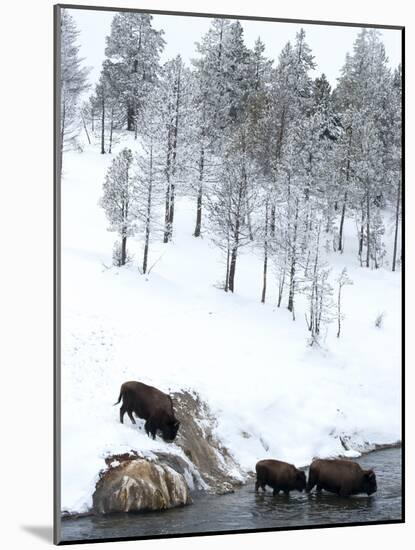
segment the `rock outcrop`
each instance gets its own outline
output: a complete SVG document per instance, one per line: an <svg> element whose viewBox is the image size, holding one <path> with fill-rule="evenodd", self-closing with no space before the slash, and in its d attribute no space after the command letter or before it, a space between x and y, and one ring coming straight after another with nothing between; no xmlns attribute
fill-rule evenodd
<svg viewBox="0 0 415 550"><path fill-rule="evenodd" d="M206 403L202 401L198 394L188 391L181 391L172 395L176 417L181 421L179 432L174 443L170 447L172 452L155 450L144 456L139 449L133 449L128 453L107 456L105 460L107 468L101 472L93 497L93 513L105 514L119 512L133 512L161 510L192 503L190 490L206 490L218 494L222 494L233 491L235 486L241 485L243 478L239 473L241 469L231 455L214 434L216 421Z"/></svg>
<svg viewBox="0 0 415 550"><path fill-rule="evenodd" d="M124 455L117 457L112 457L112 466L102 472L93 496L93 509L95 513L105 514L119 512L136 512L161 510L186 505L192 502L188 485L183 475L167 465L163 465L141 458L132 458Z"/></svg>
<svg viewBox="0 0 415 550"><path fill-rule="evenodd" d="M192 462L211 491L220 494L232 491L234 487L242 484L243 479L240 467L227 449L223 446L214 433L216 421L208 406L196 392L182 391L171 394L174 405L175 413L181 424L175 443L181 448L188 459Z"/></svg>

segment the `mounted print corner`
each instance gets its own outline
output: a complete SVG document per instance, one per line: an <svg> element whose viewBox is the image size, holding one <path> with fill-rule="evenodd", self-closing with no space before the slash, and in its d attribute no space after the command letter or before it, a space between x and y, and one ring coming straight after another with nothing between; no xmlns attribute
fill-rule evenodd
<svg viewBox="0 0 415 550"><path fill-rule="evenodd" d="M402 432L403 411L402 316L403 228L402 121L403 27L270 19L246 17L55 5L55 210L56 214L55 471L55 543L71 543L403 522Z"/></svg>

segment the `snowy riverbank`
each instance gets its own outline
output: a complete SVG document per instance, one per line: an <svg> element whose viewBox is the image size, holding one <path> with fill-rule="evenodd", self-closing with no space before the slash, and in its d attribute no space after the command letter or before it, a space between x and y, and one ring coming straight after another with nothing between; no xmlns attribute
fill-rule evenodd
<svg viewBox="0 0 415 550"><path fill-rule="evenodd" d="M344 320L341 338L337 340L335 326L330 326L322 348L309 348L304 318L305 304L299 296L295 323L285 307L276 308L276 285L270 277L267 304L260 304L261 268L260 252L248 248L239 260L234 296L217 288L224 274L223 259L206 234L202 240L192 237L196 205L186 197L177 201L173 243L164 246L158 238L150 250L150 265L156 263L149 276L140 276L136 264L141 255L141 242L131 239L128 247L135 260L127 268L109 268L115 235L106 231L107 223L103 211L98 205L105 173L112 156L99 154L97 148L65 155L62 197L62 510L81 512L88 510L99 471L105 466L105 456L135 449L145 456L154 452L181 452L177 445L150 440L138 426L119 423L118 407L114 407L122 381L140 380L166 391L195 390L209 406L216 421L215 435L238 462L241 480L260 458L275 457L303 466L314 457L343 454L355 456L371 444L389 444L400 439L401 330L400 273L360 268L355 255L355 224L347 219L344 255L330 254L333 281L345 266L354 284L344 289ZM385 320L380 328L375 327L375 318L383 311Z"/></svg>

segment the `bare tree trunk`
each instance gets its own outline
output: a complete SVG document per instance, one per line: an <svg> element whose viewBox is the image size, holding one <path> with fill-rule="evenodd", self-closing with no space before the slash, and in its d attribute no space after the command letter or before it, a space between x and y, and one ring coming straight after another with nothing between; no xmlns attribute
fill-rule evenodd
<svg viewBox="0 0 415 550"><path fill-rule="evenodd" d="M135 115L133 107L130 105L128 105L127 110L127 129L128 131L132 131L135 130Z"/></svg>
<svg viewBox="0 0 415 550"><path fill-rule="evenodd" d="M172 181L170 188L170 199L169 220L169 232L170 232L169 236L170 240L171 240L173 233L174 209L175 211L175 185Z"/></svg>
<svg viewBox="0 0 415 550"><path fill-rule="evenodd" d="M366 263L366 267L370 267L370 212L370 201L369 190L367 190L366 197L366 234L367 240Z"/></svg>
<svg viewBox="0 0 415 550"><path fill-rule="evenodd" d="M276 208L274 203L271 207L270 220L270 233L271 237L274 237L275 236L276 216Z"/></svg>
<svg viewBox="0 0 415 550"><path fill-rule="evenodd" d="M285 264L284 267L282 274L280 275L278 291L278 298L277 307L279 308L282 300L285 283L286 269Z"/></svg>
<svg viewBox="0 0 415 550"><path fill-rule="evenodd" d="M289 291L288 306L287 305L288 310L292 312L294 321L295 319L294 306L295 284L296 264L297 242L297 235L298 213L298 200L297 198L295 216L294 229L293 240L291 250L291 254L290 281Z"/></svg>
<svg viewBox="0 0 415 550"><path fill-rule="evenodd" d="M108 151L111 155L112 151L113 131L113 122L114 108L112 108L111 111L110 131L109 142L109 151Z"/></svg>
<svg viewBox="0 0 415 550"><path fill-rule="evenodd" d="M195 237L199 237L201 233L202 209L203 186L204 168L204 149L202 148L200 153L199 166L199 183L197 199L196 223L194 234Z"/></svg>
<svg viewBox="0 0 415 550"><path fill-rule="evenodd" d="M62 176L63 154L64 143L65 133L66 111L65 107L65 103L63 100L63 104L61 116L61 122L60 143L60 163L59 161L60 176Z"/></svg>
<svg viewBox="0 0 415 550"><path fill-rule="evenodd" d="M170 196L171 188L169 178L168 176L168 181L166 190L165 201L165 220L164 235L163 240L164 244L169 242L170 234L169 226L170 206Z"/></svg>
<svg viewBox="0 0 415 550"><path fill-rule="evenodd" d="M312 343L314 343L319 332L318 305L318 277L319 255L319 250L320 236L321 226L319 226L317 236L317 240L315 246L315 255L313 267L312 278L312 291L310 299L310 320L308 326L309 330L312 335Z"/></svg>
<svg viewBox="0 0 415 550"><path fill-rule="evenodd" d="M295 278L295 263L294 259L292 259L290 271L290 280L289 293L288 304L287 309L291 312L293 313L293 319L294 317L294 306L295 282L294 284Z"/></svg>
<svg viewBox="0 0 415 550"><path fill-rule="evenodd" d="M254 239L252 227L251 215L251 211L248 198L246 198L246 203L247 217L247 221L249 236L250 241L253 241Z"/></svg>
<svg viewBox="0 0 415 550"><path fill-rule="evenodd" d="M102 107L101 114L101 154L105 154L105 101L104 94L102 91L102 96L101 109Z"/></svg>
<svg viewBox="0 0 415 550"><path fill-rule="evenodd" d="M229 280L230 260L230 249L229 242L228 240L227 249L227 254L226 269L225 288L225 292L228 292L229 288Z"/></svg>
<svg viewBox="0 0 415 550"><path fill-rule="evenodd" d="M235 222L233 226L231 224L233 239L232 237L233 244L231 253L231 257L229 273L229 290L234 293L234 283L236 268L237 257L240 241L240 233L241 223L243 222L242 215L243 210L242 205L245 198L244 194L246 187L241 185L239 185L238 199L236 208L235 217Z"/></svg>
<svg viewBox="0 0 415 550"><path fill-rule="evenodd" d="M232 249L230 264L229 275L229 290L234 293L234 282L236 269L237 253L238 250L236 245Z"/></svg>
<svg viewBox="0 0 415 550"><path fill-rule="evenodd" d="M338 296L337 311L338 326L337 337L338 338L340 337L341 327L341 285L339 284Z"/></svg>
<svg viewBox="0 0 415 550"><path fill-rule="evenodd" d="M400 202L401 184L400 177L399 179L398 188L396 201L395 222L394 244L393 248L393 252L392 271L395 271L396 267L397 245L398 234L399 222Z"/></svg>
<svg viewBox="0 0 415 550"><path fill-rule="evenodd" d="M166 170L166 174L167 182L165 200L165 218L164 235L163 242L168 243L170 239L170 212L171 190L171 156L172 152L171 143L171 130L169 127L167 137L167 147Z"/></svg>
<svg viewBox="0 0 415 550"><path fill-rule="evenodd" d="M180 97L181 89L181 75L179 70L177 78L177 89L176 96L175 115L175 119L173 132L172 153L172 175L174 176L176 169L177 145L178 138L179 116ZM174 181L171 183L170 202L169 224L170 226L170 239L171 239L173 231L174 214L175 204L175 186Z"/></svg>
<svg viewBox="0 0 415 550"><path fill-rule="evenodd" d="M127 238L126 236L122 236L121 255L121 266L125 265L126 264L127 252L127 247L126 249L127 242Z"/></svg>
<svg viewBox="0 0 415 550"><path fill-rule="evenodd" d="M362 203L361 221L360 225L359 240L359 248L358 253L360 261L360 265L362 266L363 264L362 258L363 250L364 230L364 210L363 205Z"/></svg>
<svg viewBox="0 0 415 550"><path fill-rule="evenodd" d="M196 224L194 234L195 237L199 237L201 233L202 208L202 186L201 184L198 191L197 202Z"/></svg>
<svg viewBox="0 0 415 550"><path fill-rule="evenodd" d="M264 252L263 275L263 284L261 300L262 303L265 303L266 296L267 278L268 251L268 219L269 199L267 198L265 206L265 212L264 235Z"/></svg>
<svg viewBox="0 0 415 550"><path fill-rule="evenodd" d="M147 273L148 256L150 235L151 207L152 209L152 197L153 175L153 159L152 155L153 149L151 144L150 147L150 154L149 177L149 182L147 200L147 209L145 231L145 242L143 260L143 274Z"/></svg>
<svg viewBox="0 0 415 550"><path fill-rule="evenodd" d="M339 236L338 249L342 254L344 250L343 235L343 231L344 225L345 215L347 200L347 191L345 191L343 203L342 208L340 223L339 232Z"/></svg>
<svg viewBox="0 0 415 550"><path fill-rule="evenodd" d="M83 113L81 111L81 117L84 129L85 132L88 140L88 143L91 144L90 136L89 135L85 121Z"/></svg>
<svg viewBox="0 0 415 550"><path fill-rule="evenodd" d="M339 235L339 239L338 250L342 253L344 252L343 233L344 222L345 216L346 207L348 195L348 189L350 177L350 152L352 136L352 132L350 129L349 138L348 151L348 155L346 167L346 185L347 187L344 196L341 217Z"/></svg>

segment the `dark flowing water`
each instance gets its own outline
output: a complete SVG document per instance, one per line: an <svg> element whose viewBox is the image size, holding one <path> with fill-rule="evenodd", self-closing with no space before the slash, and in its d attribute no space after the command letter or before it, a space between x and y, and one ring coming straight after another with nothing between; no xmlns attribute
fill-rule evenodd
<svg viewBox="0 0 415 550"><path fill-rule="evenodd" d="M121 514L97 517L93 516L74 519L63 519L62 524L62 541L128 537L146 537L167 534L178 534L286 527L393 520L400 520L402 516L401 481L401 449L393 448L372 452L356 460L363 468L374 468L377 477L378 491L371 496L361 495L344 498L328 493L317 494L313 491L310 495L304 493L292 492L288 498L282 494L274 497L270 489L266 494L254 492L254 484L248 484L231 494L219 496L202 493L194 495L194 502L191 506L164 511L139 514Z"/></svg>

